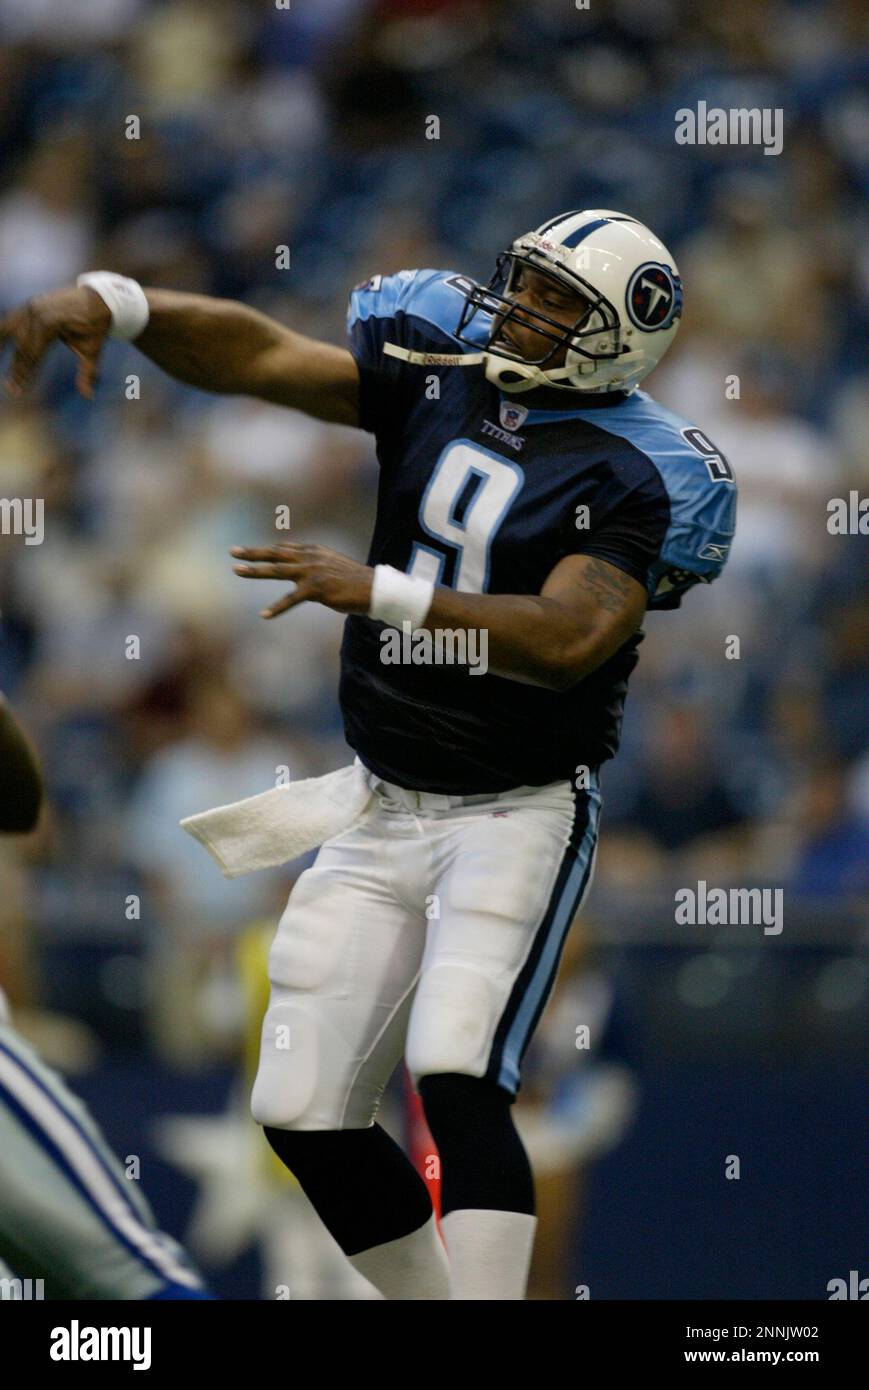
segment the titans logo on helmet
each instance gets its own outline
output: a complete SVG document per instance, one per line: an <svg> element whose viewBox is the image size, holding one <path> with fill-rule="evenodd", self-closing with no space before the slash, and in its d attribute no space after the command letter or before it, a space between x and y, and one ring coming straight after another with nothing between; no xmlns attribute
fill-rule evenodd
<svg viewBox="0 0 869 1390"><path fill-rule="evenodd" d="M682 301L681 282L663 265L656 263L648 263L636 269L628 284L626 294L626 304L630 319L641 330L649 332L669 327L673 320L681 315Z"/></svg>

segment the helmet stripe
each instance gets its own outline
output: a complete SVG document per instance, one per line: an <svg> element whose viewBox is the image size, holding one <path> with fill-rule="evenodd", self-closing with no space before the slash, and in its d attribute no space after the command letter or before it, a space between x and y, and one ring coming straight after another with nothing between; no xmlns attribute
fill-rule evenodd
<svg viewBox="0 0 869 1390"><path fill-rule="evenodd" d="M636 219L621 217L607 217L594 220L577 229L561 242L564 247L573 249L590 234L605 225L612 222L632 223L636 224Z"/></svg>
<svg viewBox="0 0 869 1390"><path fill-rule="evenodd" d="M543 235L559 223L566 221L571 218L582 215L584 210L574 210L565 214L560 214L536 229L536 235Z"/></svg>

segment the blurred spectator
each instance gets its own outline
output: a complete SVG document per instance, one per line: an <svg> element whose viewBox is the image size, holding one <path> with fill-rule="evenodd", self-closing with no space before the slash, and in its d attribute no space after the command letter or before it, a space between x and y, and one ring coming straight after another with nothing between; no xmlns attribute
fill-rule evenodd
<svg viewBox="0 0 869 1390"><path fill-rule="evenodd" d="M91 263L94 241L93 213L89 198L89 140L84 132L45 140L34 149L17 183L0 198L0 304L9 307L33 295L73 281L83 265Z"/></svg>
<svg viewBox="0 0 869 1390"><path fill-rule="evenodd" d="M867 713L869 706L869 597L864 595L833 613L828 620L828 661L825 668L822 699L825 722L830 742L842 758L853 759L866 751Z"/></svg>
<svg viewBox="0 0 869 1390"><path fill-rule="evenodd" d="M798 226L783 216L772 175L742 173L721 178L707 224L689 239L680 257L680 266L691 295L690 335L703 334L735 350L743 343L769 345L793 356L795 364L830 349L837 326L827 301L820 262Z"/></svg>
<svg viewBox="0 0 869 1390"><path fill-rule="evenodd" d="M205 1065L210 1047L238 1043L241 1022L233 972L234 933L249 919L276 910L285 895L285 877L279 871L266 871L227 882L199 843L179 829L179 821L186 816L262 792L275 784L284 767L294 779L307 773L291 746L264 734L253 725L244 707L215 673L200 672L200 680L191 692L185 737L152 756L133 798L126 826L125 858L143 873L150 946L154 957L152 1023L163 1049L181 1065Z"/></svg>
<svg viewBox="0 0 869 1390"><path fill-rule="evenodd" d="M620 796L614 805L607 797L607 780L604 772L607 835L602 838L599 869L603 878L652 889L669 868L678 875L680 866L694 860L706 866L709 873L727 873L744 857L751 821L733 795L723 770L720 745L700 711L686 704L658 709L649 727L645 760L628 783L618 782Z"/></svg>
<svg viewBox="0 0 869 1390"><path fill-rule="evenodd" d="M787 887L795 894L826 898L849 897L869 894L869 818L848 806L844 768L833 761L813 767L801 794L794 827L796 836L794 863Z"/></svg>
<svg viewBox="0 0 869 1390"><path fill-rule="evenodd" d="M832 543L827 528L827 500L837 492L841 473L825 435L788 409L793 397L793 378L783 357L756 350L741 353L732 364L739 381L739 398L721 403L708 425L708 432L734 465L739 489L737 534L728 563L728 579L782 593L800 576L817 574Z"/></svg>

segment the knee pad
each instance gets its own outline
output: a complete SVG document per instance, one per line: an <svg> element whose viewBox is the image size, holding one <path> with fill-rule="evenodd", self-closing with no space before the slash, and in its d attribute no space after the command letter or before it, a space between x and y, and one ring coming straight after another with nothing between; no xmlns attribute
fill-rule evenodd
<svg viewBox="0 0 869 1390"><path fill-rule="evenodd" d="M263 1021L259 1065L251 1099L251 1112L257 1123L281 1128L289 1126L303 1115L313 1098L318 1082L324 1023L317 1015L316 995L327 986L331 997L336 997L335 980L345 956L350 927L345 908L334 897L341 892L330 871L313 867L302 873L294 887L269 951L268 972L272 987L270 1004Z"/></svg>
<svg viewBox="0 0 869 1390"><path fill-rule="evenodd" d="M407 1036L405 1058L408 1069L415 1082L425 1074L462 1073L479 1077L485 1073L494 1021L494 997L489 981L480 971L459 963L442 963L432 967L423 974L414 999Z"/></svg>
<svg viewBox="0 0 869 1390"><path fill-rule="evenodd" d="M307 1013L304 1003L287 1001L274 1003L268 1010L263 1021L259 1065L251 1096L251 1113L257 1124L279 1128L288 1127L303 1114L312 1101L317 1081L318 1040L317 1021Z"/></svg>

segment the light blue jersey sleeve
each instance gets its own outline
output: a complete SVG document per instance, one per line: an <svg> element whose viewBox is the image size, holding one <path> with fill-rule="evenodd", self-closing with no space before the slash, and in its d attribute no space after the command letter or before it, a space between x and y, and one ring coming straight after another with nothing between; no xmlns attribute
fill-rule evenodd
<svg viewBox="0 0 869 1390"><path fill-rule="evenodd" d="M682 595L696 583L710 583L720 575L730 552L735 530L737 487L730 462L703 431L655 402L647 393L637 390L620 406L594 411L594 424L629 441L655 465L664 483L669 500L671 518L657 559L649 569L647 581L650 609L679 607Z"/></svg>
<svg viewBox="0 0 869 1390"><path fill-rule="evenodd" d="M412 399L419 397L419 370L383 352L384 342L417 351L463 351L452 335L462 310L465 281L453 272L423 269L403 270L389 276L375 275L356 287L350 295L347 318L348 347L356 360L360 376L360 425L378 436L389 432L401 420Z"/></svg>

